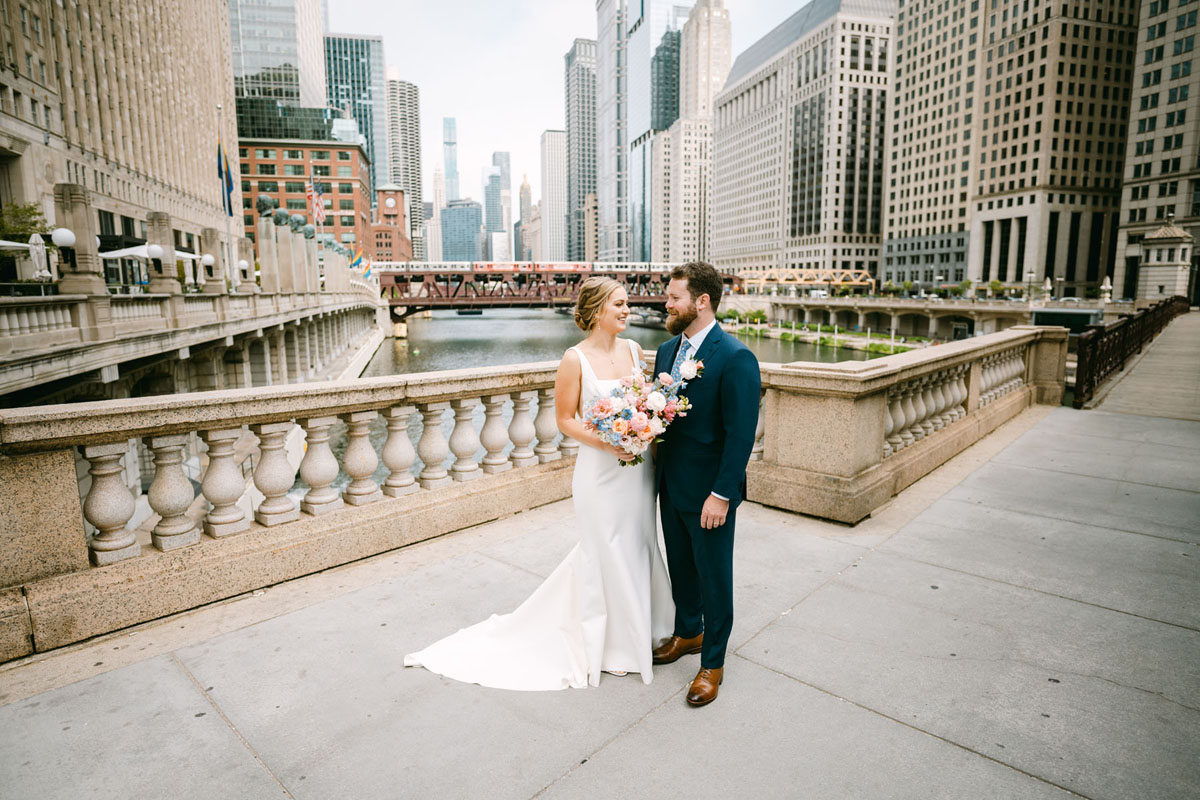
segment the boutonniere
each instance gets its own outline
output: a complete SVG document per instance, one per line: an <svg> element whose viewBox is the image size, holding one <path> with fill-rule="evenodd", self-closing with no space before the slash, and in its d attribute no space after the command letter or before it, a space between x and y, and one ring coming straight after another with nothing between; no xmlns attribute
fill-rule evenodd
<svg viewBox="0 0 1200 800"><path fill-rule="evenodd" d="M680 377L687 382L702 377L704 366L703 361L691 359L686 359L680 366Z"/></svg>

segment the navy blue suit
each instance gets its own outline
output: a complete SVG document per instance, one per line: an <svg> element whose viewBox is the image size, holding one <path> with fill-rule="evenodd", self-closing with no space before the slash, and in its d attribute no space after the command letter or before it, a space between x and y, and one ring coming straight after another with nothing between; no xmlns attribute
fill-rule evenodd
<svg viewBox="0 0 1200 800"><path fill-rule="evenodd" d="M754 442L757 425L761 382L758 361L746 346L716 325L708 332L698 351L690 356L704 363L703 375L690 381L682 392L694 406L685 417L676 419L663 435L656 457L660 510L676 612L674 634L688 639L704 633L701 668L722 668L733 620L732 557L736 508L745 497L745 471ZM729 499L729 509L725 524L709 531L700 526L700 513L711 492ZM669 373L682 339L678 335L658 347L655 371Z"/></svg>

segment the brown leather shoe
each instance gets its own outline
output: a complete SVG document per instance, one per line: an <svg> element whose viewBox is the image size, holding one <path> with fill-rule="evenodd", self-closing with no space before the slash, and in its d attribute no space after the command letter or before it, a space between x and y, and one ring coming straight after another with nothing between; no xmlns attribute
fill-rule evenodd
<svg viewBox="0 0 1200 800"><path fill-rule="evenodd" d="M701 652L703 640L703 633L698 636L690 638L683 638L673 635L661 646L652 651L652 663L656 665L673 663L683 656Z"/></svg>
<svg viewBox="0 0 1200 800"><path fill-rule="evenodd" d="M723 679L723 668L717 668L711 669L701 668L693 682L686 698L688 704L697 707L706 705L715 700L718 694L718 687Z"/></svg>

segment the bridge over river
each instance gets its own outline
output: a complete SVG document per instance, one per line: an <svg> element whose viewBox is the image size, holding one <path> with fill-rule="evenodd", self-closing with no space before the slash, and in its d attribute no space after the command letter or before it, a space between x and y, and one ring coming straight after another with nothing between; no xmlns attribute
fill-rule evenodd
<svg viewBox="0 0 1200 800"><path fill-rule="evenodd" d="M553 432L552 363L254 390L72 406L69 420L49 407L0 412L7 577L0 598L0 710L0 796L17 798L410 797L568 798L653 797L1192 798L1200 794L1200 313L1172 321L1094 411L1061 408L1065 332L1024 327L866 363L763 365L765 399L747 504L739 511L735 577L736 622L719 699L705 709L689 709L682 698L698 664L693 656L654 670L653 682L603 675L599 688L538 693L494 691L401 667L403 654L524 600L574 544L575 517L568 495L575 446ZM218 507L196 506L208 534L186 546L157 548L186 529L176 512L162 531L136 533L142 549L103 566L89 566L82 533L67 522L80 514L69 450L81 445L98 472L84 512L104 528L103 547L125 535L111 482L112 442L158 428L161 474L171 476L170 438L197 430L213 447L203 491ZM241 474L224 445L243 422L264 442L255 476L267 496L239 529L230 507ZM306 511L282 502L287 466L272 446L295 419L308 435ZM335 509L328 488L328 430L340 413L353 440L339 462L354 479ZM364 425L381 410L394 437L382 454L391 471L378 497ZM453 409L455 463L447 470L441 417ZM424 424L417 477L406 436L409 422ZM156 480L161 501L190 497L188 485ZM510 400L515 414L507 431L495 421ZM489 421L478 431L470 410L482 402Z"/></svg>

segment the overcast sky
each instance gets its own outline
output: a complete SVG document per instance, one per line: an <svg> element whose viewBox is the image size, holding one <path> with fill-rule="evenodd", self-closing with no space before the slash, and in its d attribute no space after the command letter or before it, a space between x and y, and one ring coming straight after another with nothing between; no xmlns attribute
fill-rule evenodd
<svg viewBox="0 0 1200 800"><path fill-rule="evenodd" d="M430 201L433 170L442 164L442 118L450 115L457 119L460 193L482 202L482 176L494 150L511 152L514 221L519 215L517 196L523 175L527 175L536 203L540 198L540 135L546 129L564 129L564 56L576 38L596 39L595 0L329 0L330 32L383 35L386 61L420 89L424 200ZM731 19L734 58L803 5L807 0L724 0Z"/></svg>

